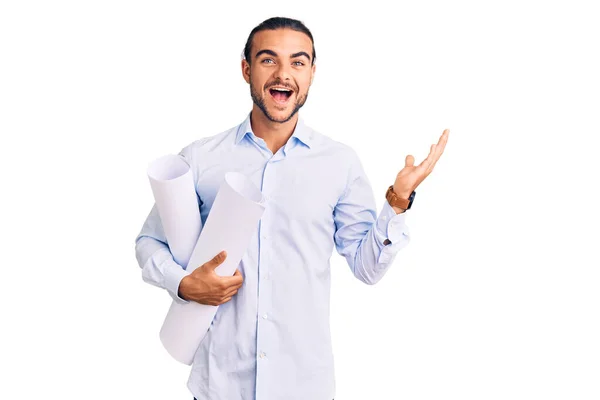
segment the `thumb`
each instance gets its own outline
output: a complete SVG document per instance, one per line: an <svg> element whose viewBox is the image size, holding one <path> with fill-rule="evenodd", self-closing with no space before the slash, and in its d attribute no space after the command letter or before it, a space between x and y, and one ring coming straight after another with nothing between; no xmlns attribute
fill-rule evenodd
<svg viewBox="0 0 600 400"><path fill-rule="evenodd" d="M406 156L405 165L406 167L410 167L414 165L414 161L415 161L413 156L412 155L408 155Z"/></svg>
<svg viewBox="0 0 600 400"><path fill-rule="evenodd" d="M205 266L211 270L213 270L221 264L223 263L226 258L227 254L225 250L223 250L210 260L203 265Z"/></svg>

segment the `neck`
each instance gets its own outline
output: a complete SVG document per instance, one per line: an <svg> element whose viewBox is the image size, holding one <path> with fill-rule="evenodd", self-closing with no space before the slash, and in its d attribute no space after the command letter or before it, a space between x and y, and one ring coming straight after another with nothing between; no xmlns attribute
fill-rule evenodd
<svg viewBox="0 0 600 400"><path fill-rule="evenodd" d="M260 109L254 104L250 117L250 121L253 133L258 137L262 138L266 142L267 146L271 151L274 154L286 143L293 133L298 120L298 112L288 121L284 123L274 122L268 119Z"/></svg>

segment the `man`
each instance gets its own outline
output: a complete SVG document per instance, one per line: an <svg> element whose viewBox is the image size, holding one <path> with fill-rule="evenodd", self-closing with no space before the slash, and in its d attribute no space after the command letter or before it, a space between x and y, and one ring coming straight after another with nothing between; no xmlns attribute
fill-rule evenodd
<svg viewBox="0 0 600 400"><path fill-rule="evenodd" d="M227 256L222 252L190 274L172 260L155 206L136 240L136 255L146 282L165 288L177 302L193 301L220 306L212 324L195 355L188 386L198 400L330 400L335 394L334 368L329 324L330 286L329 260L334 247L346 260L355 277L370 285L380 280L392 263L396 254L409 240L405 217L416 188L431 171L442 153L448 138L447 129L421 164L415 166L413 157L409 155L388 192L383 208L377 217L372 189L355 152L349 147L311 129L298 117L298 111L305 103L315 71L315 52L312 34L300 21L284 18L272 18L260 24L249 35L241 67L254 103L250 114L240 125L219 134L201 139L185 147L180 154L192 167L203 222L207 217L224 174L229 171L241 171L254 182L267 199L266 209L234 276L220 277L213 271Z"/></svg>

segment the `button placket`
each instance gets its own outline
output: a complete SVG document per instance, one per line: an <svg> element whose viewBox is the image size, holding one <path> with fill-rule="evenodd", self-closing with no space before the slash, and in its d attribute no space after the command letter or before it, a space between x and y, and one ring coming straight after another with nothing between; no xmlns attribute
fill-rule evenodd
<svg viewBox="0 0 600 400"><path fill-rule="evenodd" d="M261 219L260 226L260 247L259 264L258 268L259 272L259 295L257 307L259 319L257 325L257 360L266 360L270 342L271 328L268 320L271 301L271 289L269 279L270 272L269 255L269 241L270 237L269 230L270 216L267 208ZM275 175L274 165L272 158L265 163L262 179L261 190L266 201L269 197L272 189L275 185L274 179ZM257 382L257 388L267 384L267 381ZM261 372L264 367L260 368Z"/></svg>

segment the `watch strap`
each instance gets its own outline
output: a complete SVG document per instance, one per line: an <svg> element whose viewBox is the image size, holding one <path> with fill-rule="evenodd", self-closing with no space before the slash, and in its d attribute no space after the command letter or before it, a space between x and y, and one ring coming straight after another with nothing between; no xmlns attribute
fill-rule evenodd
<svg viewBox="0 0 600 400"><path fill-rule="evenodd" d="M413 191L408 199L402 198L397 195L393 190L393 184L387 190L386 194L386 198L388 202L391 206L400 208L406 210L410 209L415 195L415 191Z"/></svg>

